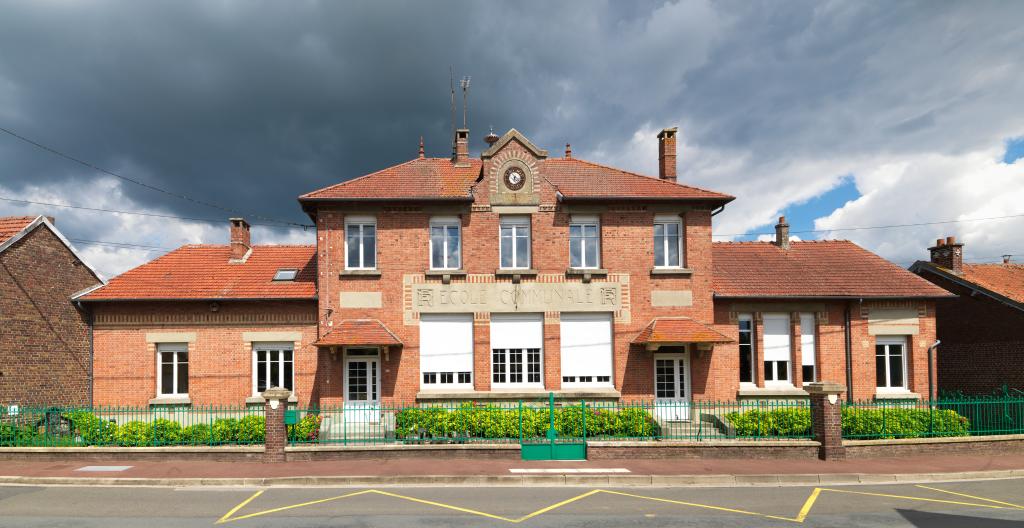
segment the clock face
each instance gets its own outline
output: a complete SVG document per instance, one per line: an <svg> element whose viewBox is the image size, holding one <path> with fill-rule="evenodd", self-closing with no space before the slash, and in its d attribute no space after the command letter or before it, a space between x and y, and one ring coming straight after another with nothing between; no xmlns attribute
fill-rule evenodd
<svg viewBox="0 0 1024 528"><path fill-rule="evenodd" d="M504 177L505 185L511 190L515 191L521 189L525 182L525 175L522 169L518 167L512 167L505 171Z"/></svg>

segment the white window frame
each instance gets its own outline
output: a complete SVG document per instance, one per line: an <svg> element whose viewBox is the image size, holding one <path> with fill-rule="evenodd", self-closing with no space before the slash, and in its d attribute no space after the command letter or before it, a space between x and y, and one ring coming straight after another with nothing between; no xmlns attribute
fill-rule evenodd
<svg viewBox="0 0 1024 528"><path fill-rule="evenodd" d="M184 353L190 357L188 343L158 343L156 346L156 391L157 397L188 397L188 391L181 393L177 392L179 377L179 372L178 353ZM162 387L162 353L172 353L172 387L174 392L168 393L163 392ZM191 363L191 358L189 357L185 364ZM191 384L189 379L189 388L191 390Z"/></svg>
<svg viewBox="0 0 1024 528"><path fill-rule="evenodd" d="M792 324L790 313L767 313L762 316L764 327L764 335L761 340L764 344L761 364L765 367L764 376L765 386L786 387L790 387L794 386L793 375L794 370ZM768 359L769 349L767 342L769 334L768 327L768 321L773 319L785 320L786 334L788 341L788 357L785 361ZM779 380L780 364L786 362L787 376L787 380ZM771 362L772 374L772 379L769 381L768 362Z"/></svg>
<svg viewBox="0 0 1024 528"><path fill-rule="evenodd" d="M877 374L876 377L876 393L904 393L909 392L908 367L909 360L908 341L907 336L882 336L880 335L876 337L876 345L882 345L886 346L886 358L891 357L888 346L895 345L900 345L902 352L902 359L901 364L903 385L894 387L890 386L891 374L889 361L885 361L886 369L886 386L878 386ZM876 361L877 363L877 351L875 351Z"/></svg>
<svg viewBox="0 0 1024 528"><path fill-rule="evenodd" d="M532 255L532 240L531 217L527 215L514 215L510 216L501 216L499 220L499 269L529 269L531 265ZM507 226L512 227L512 231L511 266L503 266L504 256L502 252L502 228ZM526 231L526 263L521 263L516 261L518 232L523 229Z"/></svg>
<svg viewBox="0 0 1024 528"><path fill-rule="evenodd" d="M268 366L269 368L269 351L279 351L278 368L279 381L284 380L284 364L285 364L283 351L290 351L292 367L291 380L292 391L294 395L295 389L296 357L294 343L290 342L256 342L252 344L252 384L253 396L259 396L260 392L258 388L258 352L263 351L268 353ZM270 370L268 369L268 388L275 387L285 387L269 380Z"/></svg>
<svg viewBox="0 0 1024 528"><path fill-rule="evenodd" d="M488 362L490 366L489 378L493 389L543 388L545 384L544 355L544 329L543 314L532 314L527 313L519 314L505 313L501 314L492 314L491 322L502 317L513 318L520 318L532 321L539 315L539 320L541 335L538 347L524 346L506 346L498 347L494 346L492 333L492 341L489 345L488 352ZM511 350L518 349L522 350L522 368L523 382L513 382L509 381L501 382L494 381L494 350L499 348L505 351L505 372L506 380L511 379L511 363L510 358ZM529 382L529 348L537 348L539 356L539 382Z"/></svg>
<svg viewBox="0 0 1024 528"><path fill-rule="evenodd" d="M799 313L801 333L800 337L801 347L801 371L803 375L803 367L811 367L813 375L811 380L802 377L802 383L809 383L817 381L818 375L817 356L817 345L816 318L814 313Z"/></svg>
<svg viewBox="0 0 1024 528"><path fill-rule="evenodd" d="M741 386L748 387L756 387L758 364L756 357L756 335L754 319L752 314L748 313L738 314L737 321L737 326L738 334L737 345L738 351L742 354L742 345L738 337L744 332L741 328L741 323L746 322L750 324L750 329L748 330L750 341L749 345L750 349L748 353L750 362L751 376L750 381L740 381Z"/></svg>
<svg viewBox="0 0 1024 528"><path fill-rule="evenodd" d="M447 314L421 314L420 319L421 330L420 335L420 362L419 369L420 389L427 391L434 390L467 389L473 390L474 386L475 344L474 338L475 330L473 319L473 314L445 313ZM423 366L423 338L422 327L424 319L429 320L435 318L443 322L451 322L468 323L469 329L469 361L468 370L438 371L440 370L424 371ZM452 374L452 382L443 381L445 374ZM462 380L460 374L468 373L468 379ZM432 375L429 382L428 375ZM448 332L454 332L450 328Z"/></svg>
<svg viewBox="0 0 1024 528"><path fill-rule="evenodd" d="M456 216L443 216L441 217L434 217L430 219L428 230L428 256L430 269L435 270L454 270L461 269L462 265L462 235L460 218ZM436 266L433 260L434 250L434 239L432 231L434 227L444 227L444 231L442 251L442 266ZM453 266L448 260L448 252L450 241L447 231L448 227L455 227L457 231L457 242L458 246L455 259L458 261Z"/></svg>
<svg viewBox="0 0 1024 528"><path fill-rule="evenodd" d="M663 253L666 263L664 264L657 263L657 251L655 247L653 256L655 261L653 266L658 269L680 269L685 267L685 227L681 217L677 215L660 214L655 216L652 226L652 237L654 245L658 243L657 236L654 232L654 226L659 225L668 225L673 224L678 226L679 234L677 245L679 260L678 264L668 264L669 249L671 246L669 238L666 234L661 242L663 246Z"/></svg>
<svg viewBox="0 0 1024 528"><path fill-rule="evenodd" d="M563 387L601 387L608 388L613 387L614 379L614 321L613 314L609 312L591 312L575 313L563 312L560 317L560 344L562 348L560 352L560 374ZM565 323L575 321L585 323L608 323L608 352L607 362L603 366L607 368L607 375L592 374L582 375L567 371L566 367L565 332ZM604 362L606 358L594 358L590 363ZM593 378L588 381L584 381L579 378ZM584 346L592 347L594 344L585 344ZM591 364L592 371L596 371L595 367ZM603 377L607 377L607 380L598 380ZM571 377L571 381L566 380Z"/></svg>
<svg viewBox="0 0 1024 528"><path fill-rule="evenodd" d="M344 249L345 269L350 270L373 270L377 269L378 260L379 234L376 218L372 216L346 216L344 223ZM354 265L349 260L349 239L348 234L349 226L359 226L359 262ZM364 230L367 225L372 225L374 229L374 252L373 256L374 262L374 266L364 266L366 260L364 238L365 240Z"/></svg>
<svg viewBox="0 0 1024 528"><path fill-rule="evenodd" d="M652 370L653 393L655 401L676 400L683 399L688 403L692 401L692 386L691 382L692 374L690 358L688 351L688 347L683 347L685 352L661 353L653 353ZM673 361L673 386L675 390L675 396L671 398L658 396L657 377L657 360L668 360ZM683 363L684 375L681 383L685 384L682 396L678 395L678 390L680 382L678 368L680 360Z"/></svg>
<svg viewBox="0 0 1024 528"><path fill-rule="evenodd" d="M596 269L601 267L601 228L599 216L595 215L574 215L570 217L569 232L569 259L570 267L581 269ZM591 241L596 245L596 262L591 263L587 261L587 255L586 246L589 239L585 234L585 227L594 227L597 233L596 238ZM577 266L572 266L572 258L573 250L577 243L579 248L581 265ZM573 226L580 226L581 236L575 239L571 234Z"/></svg>

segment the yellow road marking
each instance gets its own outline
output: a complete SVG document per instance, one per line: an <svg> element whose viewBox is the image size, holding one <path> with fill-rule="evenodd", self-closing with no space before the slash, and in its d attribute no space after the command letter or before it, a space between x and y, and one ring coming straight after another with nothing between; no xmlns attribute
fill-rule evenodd
<svg viewBox="0 0 1024 528"><path fill-rule="evenodd" d="M219 520L217 524L225 522L232 522L292 509L333 501L364 494L372 492L374 490L362 490L364 491L355 492L343 495L301 503L272 509L245 515L237 517ZM244 503L235 509L238 510Z"/></svg>
<svg viewBox="0 0 1024 528"><path fill-rule="evenodd" d="M996 509L1003 509L1003 507L989 504L983 504L937 499L897 495L871 492L863 492L857 491L822 488L823 491L827 491L839 493L882 497L940 503L967 506L982 507Z"/></svg>
<svg viewBox="0 0 1024 528"><path fill-rule="evenodd" d="M639 495L616 491L602 490L597 490L605 493L630 497L693 507L727 512L773 519L794 522L800 522L793 518L784 517L723 507L668 499Z"/></svg>
<svg viewBox="0 0 1024 528"><path fill-rule="evenodd" d="M461 507L438 502L381 491L375 490L371 490L371 492L383 495L402 499L443 508L486 517L513 523L519 522L518 520Z"/></svg>
<svg viewBox="0 0 1024 528"><path fill-rule="evenodd" d="M916 487L940 492L964 497L984 501L1020 509L1024 509L1024 506L1011 503L963 493L947 490L932 487L923 485L916 485Z"/></svg>
<svg viewBox="0 0 1024 528"><path fill-rule="evenodd" d="M798 522L803 523L814 504L818 498L822 490L821 488L814 488L814 489L806 501L795 519Z"/></svg>
<svg viewBox="0 0 1024 528"><path fill-rule="evenodd" d="M548 512L552 510L598 493L602 492L603 490L596 489L588 492L535 511L516 520L517 523Z"/></svg>
<svg viewBox="0 0 1024 528"><path fill-rule="evenodd" d="M214 524L220 524L225 522L235 513L241 509L259 496L264 493L265 490L259 490L249 497L240 503L230 510Z"/></svg>

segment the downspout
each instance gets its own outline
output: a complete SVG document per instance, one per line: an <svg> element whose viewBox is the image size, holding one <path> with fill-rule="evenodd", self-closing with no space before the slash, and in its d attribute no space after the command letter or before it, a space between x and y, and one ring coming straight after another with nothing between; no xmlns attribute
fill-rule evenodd
<svg viewBox="0 0 1024 528"><path fill-rule="evenodd" d="M844 316L845 341L846 371L847 401L853 403L853 381L852 366L853 368L852 353L851 324L850 302L845 305Z"/></svg>
<svg viewBox="0 0 1024 528"><path fill-rule="evenodd" d="M937 339L928 349L928 389L929 387L928 397L929 401L935 400L933 362L935 349L941 344L941 341Z"/></svg>

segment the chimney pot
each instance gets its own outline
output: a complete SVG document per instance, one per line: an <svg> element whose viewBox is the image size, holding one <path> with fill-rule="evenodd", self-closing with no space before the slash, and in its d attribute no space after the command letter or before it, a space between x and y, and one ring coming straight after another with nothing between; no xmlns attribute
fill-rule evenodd
<svg viewBox="0 0 1024 528"><path fill-rule="evenodd" d="M790 249L790 244L789 225L786 221L785 216L779 216L779 223L775 226L776 234L774 244L785 250Z"/></svg>
<svg viewBox="0 0 1024 528"><path fill-rule="evenodd" d="M565 159L571 159L572 157L572 151L570 143L566 143L565 150Z"/></svg>
<svg viewBox="0 0 1024 528"><path fill-rule="evenodd" d="M659 178L668 181L675 183L677 179L677 152L676 143L677 127L663 129L658 135L659 163Z"/></svg>
<svg viewBox="0 0 1024 528"><path fill-rule="evenodd" d="M1011 255L1003 255L1003 264L1009 264L1011 259Z"/></svg>
<svg viewBox="0 0 1024 528"><path fill-rule="evenodd" d="M469 130L464 128L456 130L456 149L455 162L456 166L469 166L469 155L468 144Z"/></svg>
<svg viewBox="0 0 1024 528"><path fill-rule="evenodd" d="M249 223L243 218L230 218L230 262L244 262L247 258L251 249L251 236Z"/></svg>
<svg viewBox="0 0 1024 528"><path fill-rule="evenodd" d="M944 239L941 238L936 240L936 245L930 248L930 261L937 266L950 270L954 274L958 275L962 274L963 258L963 244L956 241L956 237L949 236Z"/></svg>

